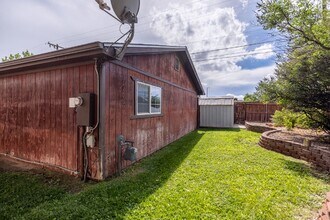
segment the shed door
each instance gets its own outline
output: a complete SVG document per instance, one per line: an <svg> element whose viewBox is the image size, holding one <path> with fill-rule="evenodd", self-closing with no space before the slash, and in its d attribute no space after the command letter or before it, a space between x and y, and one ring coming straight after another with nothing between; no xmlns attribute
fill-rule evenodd
<svg viewBox="0 0 330 220"><path fill-rule="evenodd" d="M227 106L200 106L200 126L203 127L233 127L234 123L234 106L230 105L231 106L225 105Z"/></svg>

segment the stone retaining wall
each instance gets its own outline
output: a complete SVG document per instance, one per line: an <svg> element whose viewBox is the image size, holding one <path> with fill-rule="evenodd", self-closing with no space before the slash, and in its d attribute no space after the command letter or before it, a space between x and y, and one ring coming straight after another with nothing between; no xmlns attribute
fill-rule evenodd
<svg viewBox="0 0 330 220"><path fill-rule="evenodd" d="M268 131L275 130L275 128L267 126L268 125L261 126L263 125L252 123L254 122L245 122L245 126L247 130L255 132L262 133Z"/></svg>
<svg viewBox="0 0 330 220"><path fill-rule="evenodd" d="M268 136L271 134L277 132L281 132L278 130L274 130L272 131L268 131L263 133L260 139L259 144L260 146L265 148L285 155L304 160L311 163L320 170L326 171L330 172L330 151L326 149L318 147L308 146L294 142L281 140L278 140Z"/></svg>

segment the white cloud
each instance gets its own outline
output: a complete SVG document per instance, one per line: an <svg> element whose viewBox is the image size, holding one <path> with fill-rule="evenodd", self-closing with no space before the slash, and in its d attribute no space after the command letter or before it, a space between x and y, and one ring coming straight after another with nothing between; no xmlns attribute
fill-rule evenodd
<svg viewBox="0 0 330 220"><path fill-rule="evenodd" d="M237 19L235 11L232 7L222 8L205 8L205 3L196 3L187 8L187 5L171 4L169 6L178 10L160 13L154 8L152 12L153 18L151 26L156 34L169 44L180 45L187 45L192 55L196 67L203 83L204 88L211 87L213 91L218 87L224 86L229 87L251 86L255 85L264 77L269 74L273 74L275 65L249 70L244 69L236 63L247 58L262 59L267 59L274 55L272 44L264 44L250 51L245 47L239 47L232 49L222 49L248 44L247 37L244 32L248 24ZM208 51L203 53L200 51Z"/></svg>
<svg viewBox="0 0 330 220"><path fill-rule="evenodd" d="M239 100L243 100L244 99L244 95L240 95L230 94L226 94L226 96L233 96L233 97L238 99Z"/></svg>
<svg viewBox="0 0 330 220"><path fill-rule="evenodd" d="M244 69L233 72L229 72L225 73L217 71L208 71L200 72L201 77L203 80L203 82L207 82L208 86L214 87L218 87L223 86L230 87L228 86L235 87L244 86L255 85L262 79L265 77L269 77L269 76L274 74L275 66L276 65L272 65L270 66L257 68L255 69Z"/></svg>
<svg viewBox="0 0 330 220"><path fill-rule="evenodd" d="M64 1L36 0L27 0L23 1L15 0L10 1L0 1L0 21L2 21L0 27L0 57L5 56L11 53L16 53L21 51L27 49L36 54L42 52L46 52L52 50L44 44L49 41L61 44L61 46L68 47L98 40L104 40L108 41L116 39L120 35L118 28L120 24L99 9L95 1L84 1L84 4L79 0ZM89 31L101 27L104 29L97 31L93 31L88 34L83 34ZM75 34L75 37L67 37ZM112 28L104 28L108 26Z"/></svg>
<svg viewBox="0 0 330 220"><path fill-rule="evenodd" d="M239 70L239 67L234 63L240 60L240 58L225 59L217 59L221 56L227 56L231 53L246 52L245 48L238 48L234 50L226 50L210 51L219 48L223 48L247 44L246 35L245 37L244 31L247 27L247 23L239 21L236 17L236 13L232 7L224 8L208 8L206 4L202 3L196 3L187 8L187 5L171 4L169 6L175 8L178 10L158 13L155 7L152 12L153 18L151 26L156 35L160 36L167 44L182 45L187 45L195 61L201 61L195 64L199 71L209 70L211 69L215 70L232 71ZM197 53L203 51L209 51L211 52Z"/></svg>
<svg viewBox="0 0 330 220"><path fill-rule="evenodd" d="M242 4L242 5L244 9L247 5L249 1L250 0L240 0L240 1Z"/></svg>
<svg viewBox="0 0 330 220"><path fill-rule="evenodd" d="M273 49L273 45L268 43L267 44L263 44L262 46L256 48L252 51L251 52L252 55L250 56L252 57L259 60L267 59L272 57L276 54L275 53Z"/></svg>
<svg viewBox="0 0 330 220"><path fill-rule="evenodd" d="M143 0L141 4L141 9L139 13L139 20L133 42L180 45L187 45L190 53L231 47L253 43L247 41L247 33L257 41L267 36L250 31L254 26L248 26L248 22L254 21L253 6L256 0L237 0L205 3L201 1L173 0L165 1ZM113 41L120 38L119 23L100 10L94 0L83 1L79 0L62 1L40 0L13 0L9 1L0 1L0 21L4 21L0 24L0 57L27 49L36 54L52 50L44 44L49 41L67 47L95 41ZM258 80L262 79L263 75L258 68L255 73L246 72L237 63L248 57L254 58L256 63L262 58L266 58L266 56L251 55L269 49L271 45L264 45L249 52L245 47L225 50L219 50L191 55L194 60L205 60L198 62L194 62L204 87L209 87L213 95L223 95L228 93L237 94L243 94L250 91ZM249 56L238 56L238 54L250 54ZM215 89L221 87L227 90ZM247 5L243 11L241 7ZM250 32L245 32L246 28ZM242 86L237 88L234 86Z"/></svg>

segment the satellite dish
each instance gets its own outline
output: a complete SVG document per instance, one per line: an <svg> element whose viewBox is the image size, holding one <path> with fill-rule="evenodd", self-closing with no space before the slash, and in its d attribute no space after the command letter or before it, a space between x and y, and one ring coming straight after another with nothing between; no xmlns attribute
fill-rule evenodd
<svg viewBox="0 0 330 220"><path fill-rule="evenodd" d="M124 23L128 23L129 24L133 23L137 23L137 16L139 11L140 5L140 0L111 0L112 8L117 17Z"/></svg>
<svg viewBox="0 0 330 220"><path fill-rule="evenodd" d="M134 25L138 22L137 15L139 11L140 5L140 0L111 0L112 9L116 15L116 16L112 15L109 11L111 10L109 6L103 1L105 0L95 0L98 4L100 9L102 10L111 16L118 21L123 24L129 24L131 29L111 45L116 43L124 37L127 36L126 39L121 48L115 49L115 58L119 59L120 60L122 59L125 53L125 51L128 45L132 40L134 36Z"/></svg>
<svg viewBox="0 0 330 220"><path fill-rule="evenodd" d="M109 6L103 1L105 0L95 0L99 5L100 9L102 10L123 24L125 23L128 24L132 24L137 23L137 15L139 11L140 5L140 0L111 0L112 9L116 15L118 17L116 17L109 12L111 10Z"/></svg>

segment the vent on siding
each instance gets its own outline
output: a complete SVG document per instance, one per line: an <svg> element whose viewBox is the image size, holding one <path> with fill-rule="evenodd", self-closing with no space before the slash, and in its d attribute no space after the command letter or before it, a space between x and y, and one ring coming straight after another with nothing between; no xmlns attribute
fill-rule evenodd
<svg viewBox="0 0 330 220"><path fill-rule="evenodd" d="M177 71L181 70L180 69L180 61L178 57L176 57L174 63L174 69Z"/></svg>

